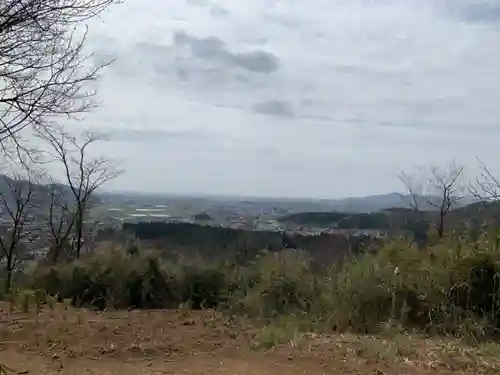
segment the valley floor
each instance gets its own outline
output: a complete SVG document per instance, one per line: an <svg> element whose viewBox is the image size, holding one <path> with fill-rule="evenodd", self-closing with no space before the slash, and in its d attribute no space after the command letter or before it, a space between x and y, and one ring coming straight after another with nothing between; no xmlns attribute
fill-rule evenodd
<svg viewBox="0 0 500 375"><path fill-rule="evenodd" d="M53 310L45 309L39 313L10 312L10 306L3 303L0 307L0 363L5 374L64 374L85 375L193 374L270 375L287 374L291 375L318 374L408 374L498 374L500 368L494 359L495 355L450 343L411 338L401 335L387 341L381 338L340 335L321 336L312 334L297 337L289 343L265 350L258 341L260 331L242 323L230 323L215 312L132 311L95 313L91 311L70 309L58 306Z"/></svg>

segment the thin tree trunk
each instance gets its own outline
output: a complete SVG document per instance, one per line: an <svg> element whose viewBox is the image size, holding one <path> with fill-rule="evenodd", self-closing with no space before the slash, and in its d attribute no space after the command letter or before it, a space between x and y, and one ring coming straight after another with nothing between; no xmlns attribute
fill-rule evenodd
<svg viewBox="0 0 500 375"><path fill-rule="evenodd" d="M440 214L440 219L438 229L438 234L439 238L442 238L444 234L444 222L445 218L443 213Z"/></svg>
<svg viewBox="0 0 500 375"><path fill-rule="evenodd" d="M12 282L13 266L13 264L12 253L7 257L6 268L6 276L4 288L5 288L5 292L6 294L10 293L11 286Z"/></svg>
<svg viewBox="0 0 500 375"><path fill-rule="evenodd" d="M80 217L77 219L76 236L76 245L75 258L79 260L81 253L82 242L83 232L83 222L82 213L79 213Z"/></svg>

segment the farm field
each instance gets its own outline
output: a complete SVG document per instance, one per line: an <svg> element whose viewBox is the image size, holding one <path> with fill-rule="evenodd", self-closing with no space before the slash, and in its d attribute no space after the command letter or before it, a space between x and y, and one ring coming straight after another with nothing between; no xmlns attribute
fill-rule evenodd
<svg viewBox="0 0 500 375"><path fill-rule="evenodd" d="M389 340L373 337L342 335L323 336L312 334L297 335L288 342L273 346L270 337L277 333L268 328L263 331L243 322L231 323L214 311L145 311L97 312L64 308L61 304L52 310L47 308L40 312L10 312L10 306L2 303L0 314L0 360L5 374L51 374L97 375L120 374L127 375L152 374L247 374L264 375L287 374L377 374L495 374L499 369L493 349L480 351L457 344L418 339L400 335Z"/></svg>

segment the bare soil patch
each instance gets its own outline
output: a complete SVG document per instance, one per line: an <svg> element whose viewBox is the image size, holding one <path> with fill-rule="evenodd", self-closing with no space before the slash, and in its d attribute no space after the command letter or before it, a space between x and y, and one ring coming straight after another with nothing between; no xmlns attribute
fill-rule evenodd
<svg viewBox="0 0 500 375"><path fill-rule="evenodd" d="M97 312L80 309L67 309L59 304L53 310L46 308L39 312L11 312L8 304L0 304L0 360L6 374L115 374L131 375L144 374L246 374L267 375L288 374L292 375L317 374L440 374L499 374L494 352L489 356L480 351L455 344L398 336L390 340L379 338L342 335L302 335L291 341L267 350L257 349L256 340L258 329L249 324L229 322L214 311L139 311Z"/></svg>

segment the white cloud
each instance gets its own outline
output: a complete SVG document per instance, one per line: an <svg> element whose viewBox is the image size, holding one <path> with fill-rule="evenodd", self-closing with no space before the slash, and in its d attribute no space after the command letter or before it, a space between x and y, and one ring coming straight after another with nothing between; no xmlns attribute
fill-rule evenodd
<svg viewBox="0 0 500 375"><path fill-rule="evenodd" d="M105 150L122 159L128 172L113 187L136 190L302 196L347 196L399 189L396 175L399 169L432 162L446 164L452 159L473 166L478 155L496 171L496 139L500 137L500 84L500 8L494 0L313 0L309 1L229 0L160 0L153 2L128 0L123 4L112 8L92 30L91 39L100 54L117 56L117 63L107 70L100 86L104 106L88 117L89 124L114 132L131 127L128 140L125 130L118 139L105 145Z"/></svg>

